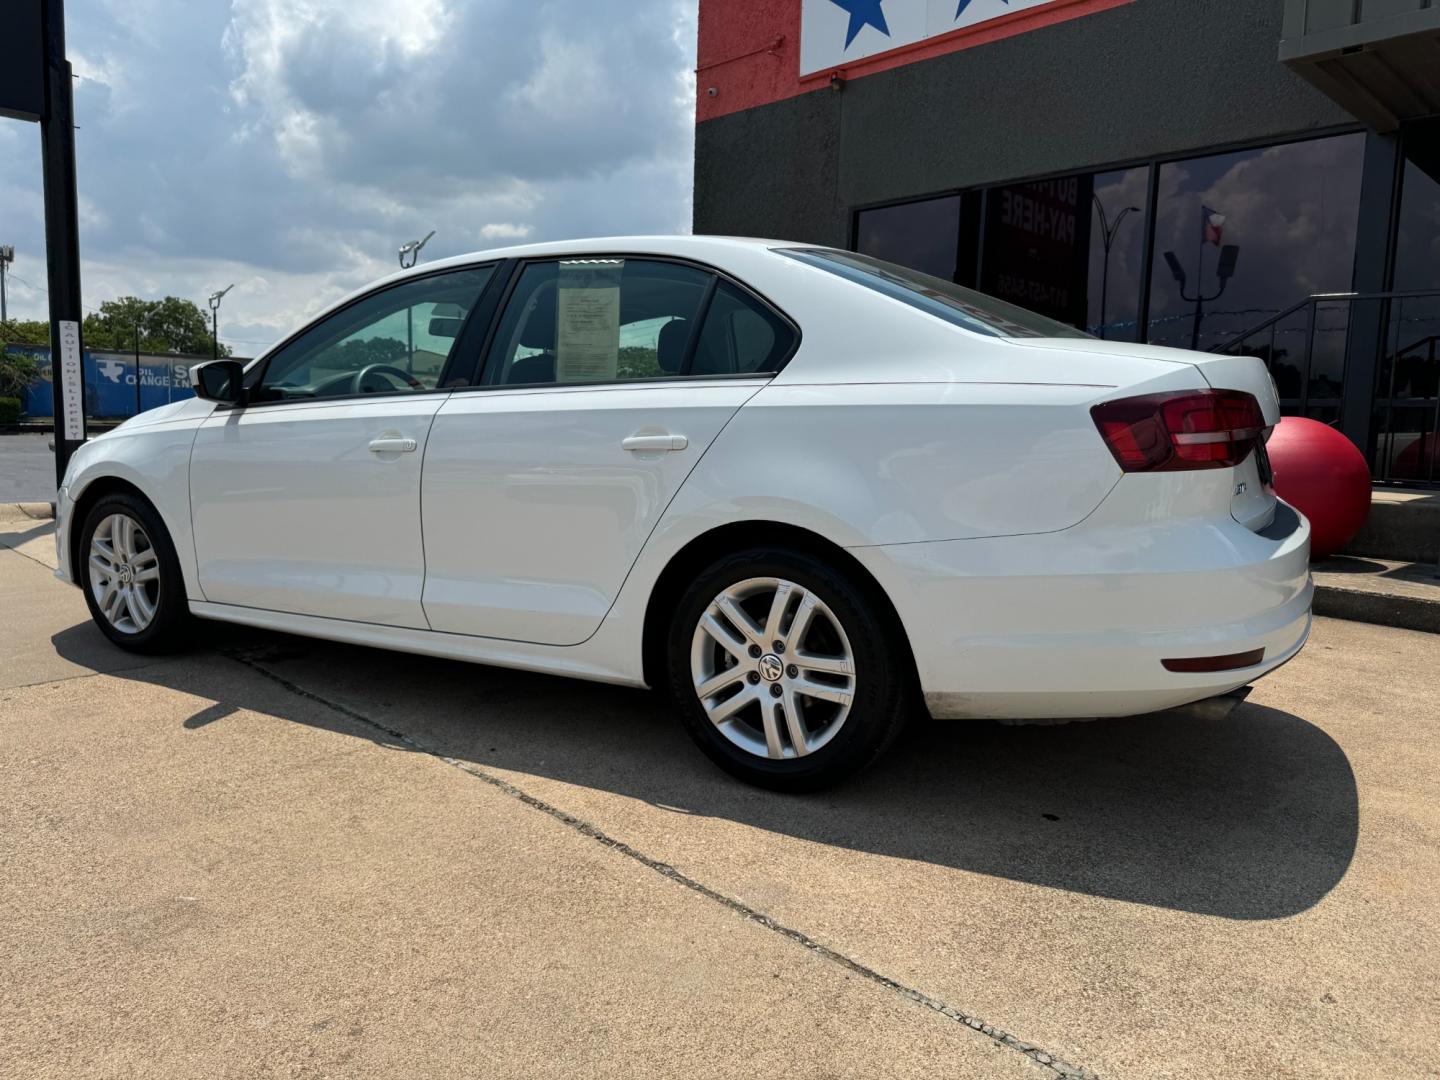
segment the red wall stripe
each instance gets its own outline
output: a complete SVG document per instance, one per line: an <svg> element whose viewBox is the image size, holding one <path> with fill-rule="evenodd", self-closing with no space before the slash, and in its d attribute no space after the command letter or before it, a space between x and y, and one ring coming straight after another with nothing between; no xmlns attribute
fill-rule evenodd
<svg viewBox="0 0 1440 1080"><path fill-rule="evenodd" d="M1039 7L1006 14L985 22L857 60L845 66L800 77L801 0L700 0L697 60L697 122L829 87L832 75L852 80L922 60L985 44L1133 2L1129 0L1061 0Z"/></svg>

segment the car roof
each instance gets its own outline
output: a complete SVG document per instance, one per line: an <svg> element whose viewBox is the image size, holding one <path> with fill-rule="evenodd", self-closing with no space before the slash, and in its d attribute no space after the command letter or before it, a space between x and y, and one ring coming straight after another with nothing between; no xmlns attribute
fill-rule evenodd
<svg viewBox="0 0 1440 1080"><path fill-rule="evenodd" d="M537 243L482 250L424 263L370 283L356 292L368 292L377 286L403 280L409 277L476 263L515 258L540 258L552 256L620 253L629 254L673 254L704 260L707 254L719 259L728 251L783 248L805 246L797 242L759 238L687 234L683 235L643 235L599 237Z"/></svg>
<svg viewBox="0 0 1440 1080"><path fill-rule="evenodd" d="M759 238L707 235L640 235L584 238L486 249L421 263L368 282L326 305L283 336L272 346L257 353L246 367L251 367L299 332L376 289L439 271L505 259L553 257L559 255L614 254L668 255L691 258L701 262L723 262L727 252L756 251L807 246L798 242Z"/></svg>

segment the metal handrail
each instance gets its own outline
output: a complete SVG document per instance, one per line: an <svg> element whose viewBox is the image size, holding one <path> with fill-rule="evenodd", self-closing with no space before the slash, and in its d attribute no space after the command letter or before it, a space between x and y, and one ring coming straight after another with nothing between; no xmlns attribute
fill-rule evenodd
<svg viewBox="0 0 1440 1080"><path fill-rule="evenodd" d="M1433 297L1440 296L1440 289L1432 290L1397 291L1371 293L1341 292L1312 294L1274 315L1268 317L1245 331L1235 335L1225 341L1210 348L1210 352L1222 352L1271 327L1307 307L1318 303L1340 301L1352 303L1356 301L1374 301Z"/></svg>
<svg viewBox="0 0 1440 1080"><path fill-rule="evenodd" d="M1403 360L1419 358L1430 372L1439 352L1440 334L1428 334L1398 348L1407 300L1440 298L1440 289L1364 293L1346 292L1312 294L1213 347L1211 353L1247 352L1246 342L1255 356L1266 356L1266 365L1273 373L1277 359L1277 334L1291 332L1280 324L1300 313L1305 313L1305 326L1293 329L1304 334L1304 350L1296 357L1301 380L1299 397L1285 400L1288 408L1298 404L1297 415L1310 416L1313 372L1320 305L1344 305L1348 310L1345 332L1347 338L1356 331L1355 303L1365 301L1378 302L1379 325L1374 329L1377 367L1371 403L1377 417L1372 443L1365 451L1374 477L1382 483L1440 483L1440 458L1434 441L1440 437L1440 395L1428 394L1416 400L1395 398ZM1418 438L1403 445L1407 455L1412 445L1417 449L1413 473L1396 476L1397 418L1418 407L1421 411ZM1380 327L1392 327L1382 335L1388 339L1393 332L1397 348L1381 341ZM1433 323L1440 315L1427 315L1418 321ZM1263 343L1268 336L1268 356Z"/></svg>

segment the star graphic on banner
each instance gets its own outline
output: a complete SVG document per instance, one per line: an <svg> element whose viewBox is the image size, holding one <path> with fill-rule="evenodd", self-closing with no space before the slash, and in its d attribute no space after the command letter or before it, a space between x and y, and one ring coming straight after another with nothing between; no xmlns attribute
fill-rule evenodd
<svg viewBox="0 0 1440 1080"><path fill-rule="evenodd" d="M973 0L959 0L957 10L954 18L957 19L963 14ZM1010 0L1001 0L1008 6Z"/></svg>
<svg viewBox="0 0 1440 1080"><path fill-rule="evenodd" d="M888 37L890 34L881 5L884 0L829 0L834 4L847 12L850 15L845 45L847 49L860 31L867 25L873 26Z"/></svg>

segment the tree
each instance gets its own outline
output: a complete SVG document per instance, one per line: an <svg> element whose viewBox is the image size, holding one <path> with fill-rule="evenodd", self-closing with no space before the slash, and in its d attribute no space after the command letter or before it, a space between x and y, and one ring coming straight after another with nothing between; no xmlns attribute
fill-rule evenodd
<svg viewBox="0 0 1440 1080"><path fill-rule="evenodd" d="M393 366L403 366L407 357L407 348L404 342L388 337L381 336L362 340L348 340L329 347L315 357L311 363L314 368L325 370L359 370L372 364L387 364Z"/></svg>
<svg viewBox="0 0 1440 1080"><path fill-rule="evenodd" d="M22 353L0 352L0 398L22 398L27 387L40 378L39 367L30 356Z"/></svg>
<svg viewBox="0 0 1440 1080"><path fill-rule="evenodd" d="M102 302L98 313L87 314L82 329L84 344L89 348L129 351L135 349L135 336L138 329L141 352L158 353L173 352L207 354L211 351L211 323L205 312L192 301L171 296L153 302L129 296ZM222 343L219 348L220 356L230 356L231 349Z"/></svg>
<svg viewBox="0 0 1440 1080"><path fill-rule="evenodd" d="M50 323L38 320L12 320L0 324L0 344L17 344L48 345L50 341Z"/></svg>

